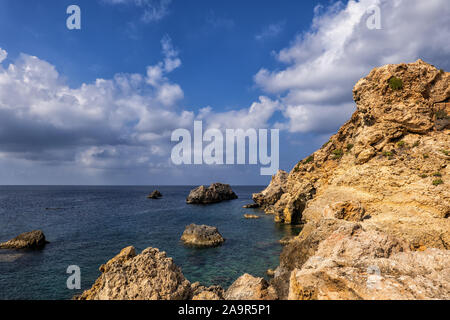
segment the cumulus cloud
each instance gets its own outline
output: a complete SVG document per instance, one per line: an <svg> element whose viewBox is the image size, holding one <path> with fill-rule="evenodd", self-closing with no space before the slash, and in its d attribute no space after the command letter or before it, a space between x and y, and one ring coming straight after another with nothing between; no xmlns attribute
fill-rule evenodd
<svg viewBox="0 0 450 320"><path fill-rule="evenodd" d="M341 1L326 7L317 5L311 30L297 36L290 46L280 51L276 56L278 61L287 65L284 69L272 71L263 68L254 77L255 83L268 93L280 95L289 123L288 127L291 132L305 132L309 131L330 132L336 130L351 113L351 89L358 79L364 76L374 67L390 63L411 62L420 58L448 69L450 62L448 58L450 51L450 27L448 20L450 9L446 0L398 0L394 1L380 0L363 0L359 1L349 1L345 6ZM381 14L381 29L369 29L366 22L373 14L372 6L379 6Z"/></svg>
<svg viewBox="0 0 450 320"><path fill-rule="evenodd" d="M6 51L0 48L0 63L1 63L6 59L8 54L7 53Z"/></svg>
<svg viewBox="0 0 450 320"><path fill-rule="evenodd" d="M170 38L166 37L162 40L163 61L153 66L148 66L146 75L136 74L117 74L111 79L97 79L94 83L84 84L77 88L70 88L53 65L34 56L22 54L6 68L0 65L0 147L3 155L36 161L74 161L81 165L88 165L123 166L129 162L142 163L142 159L153 159L168 151L167 139L172 129L191 124L194 118L194 113L180 109L177 105L183 97L183 91L178 85L170 82L166 75L181 65L178 54L171 44ZM5 57L7 51L1 51Z"/></svg>

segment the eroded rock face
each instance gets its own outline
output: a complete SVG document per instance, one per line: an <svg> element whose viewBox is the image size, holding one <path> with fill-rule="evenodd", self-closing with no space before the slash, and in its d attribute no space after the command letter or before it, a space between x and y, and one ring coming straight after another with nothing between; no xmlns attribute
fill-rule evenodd
<svg viewBox="0 0 450 320"><path fill-rule="evenodd" d="M190 282L186 280L181 271L174 263L172 259L167 257L165 253L150 247L137 256L133 247L128 247L121 251L121 253L100 267L102 274L96 281L92 287L76 299L83 300L179 300L190 299L192 292Z"/></svg>
<svg viewBox="0 0 450 320"><path fill-rule="evenodd" d="M209 226L203 225L198 225L192 224L187 226L181 238L181 239L186 245L198 247L213 247L220 246L225 240L219 232L217 228Z"/></svg>
<svg viewBox="0 0 450 320"><path fill-rule="evenodd" d="M227 200L233 200L238 198L236 194L232 190L230 186L226 184L216 183L209 187L201 186L191 191L186 201L189 204L209 204L221 202Z"/></svg>
<svg viewBox="0 0 450 320"><path fill-rule="evenodd" d="M158 199L162 197L163 195L157 190L154 191L146 197L149 199Z"/></svg>
<svg viewBox="0 0 450 320"><path fill-rule="evenodd" d="M263 278L257 278L252 276L248 274L245 274L239 278L229 287L224 296L225 300L276 300L277 298L275 291Z"/></svg>
<svg viewBox="0 0 450 320"><path fill-rule="evenodd" d="M282 195L286 192L284 188L288 177L288 173L280 169L277 174L273 177L271 182L267 188L260 193L253 194L253 199L258 206L263 208L267 208L268 206L273 205L280 199Z"/></svg>
<svg viewBox="0 0 450 320"><path fill-rule="evenodd" d="M373 70L356 84L353 93L357 109L350 120L321 148L294 168L282 185L276 184L282 194L278 193L275 201L262 201L262 193L257 196L267 214L274 214L275 221L292 223L292 213L304 223L302 232L285 246L280 257L280 263L271 282L280 298L307 299L422 299L435 298L448 299L448 256L450 245L450 190L447 186L450 139L448 122L450 91L450 74L419 60L415 63L384 66ZM370 291L365 286L379 280L375 265L381 269L382 290ZM401 80L402 86L394 89L389 83L393 77Z"/></svg>
<svg viewBox="0 0 450 320"><path fill-rule="evenodd" d="M450 254L448 250L430 249L423 252L417 252L409 251L409 245L390 236L374 231L365 231L359 225L351 232L347 229L339 229L321 243L315 255L309 258L302 268L293 270L290 277L289 299L299 300L321 299L345 300L354 299L448 299L450 295Z"/></svg>
<svg viewBox="0 0 450 320"><path fill-rule="evenodd" d="M192 285L192 300L224 300L224 292L223 288L219 286L215 286L207 287L201 285L201 284L197 282L193 284Z"/></svg>
<svg viewBox="0 0 450 320"><path fill-rule="evenodd" d="M44 248L47 243L44 233L39 230L34 231L21 234L13 239L3 243L0 243L0 249L40 249Z"/></svg>

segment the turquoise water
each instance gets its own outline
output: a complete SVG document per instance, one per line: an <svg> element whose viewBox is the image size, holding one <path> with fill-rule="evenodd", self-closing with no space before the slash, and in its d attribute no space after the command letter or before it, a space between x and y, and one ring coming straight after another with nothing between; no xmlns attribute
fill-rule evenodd
<svg viewBox="0 0 450 320"><path fill-rule="evenodd" d="M145 196L156 188L152 187L0 187L0 243L21 233L37 229L43 230L50 243L42 251L29 252L0 250L0 299L69 299L80 291L66 289L67 271L68 265L78 265L81 269L81 291L90 288L100 273L98 267L117 254L124 247L134 245L139 252L148 247L155 247L167 252L182 269L185 276L192 282L199 281L203 284L228 286L244 272L263 277L267 269L277 267L281 247L277 241L286 235L296 234L300 231L293 227L274 224L272 216L266 216L259 210L242 209L243 205L251 202L251 194L260 191L264 187L232 187L240 199L207 206L186 205L185 199L192 187L157 187L165 196L159 200L148 200ZM216 226L227 241L222 247L209 249L194 249L183 246L179 240L186 225L192 223ZM263 218L256 220L247 220L242 217L246 213L259 213ZM60 208L57 210L46 210L46 208Z"/></svg>

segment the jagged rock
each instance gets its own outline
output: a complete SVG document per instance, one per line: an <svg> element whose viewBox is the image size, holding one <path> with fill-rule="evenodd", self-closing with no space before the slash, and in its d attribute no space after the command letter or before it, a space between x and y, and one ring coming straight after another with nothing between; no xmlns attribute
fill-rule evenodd
<svg viewBox="0 0 450 320"><path fill-rule="evenodd" d="M261 217L257 215L247 214L245 214L244 217L246 219L260 219Z"/></svg>
<svg viewBox="0 0 450 320"><path fill-rule="evenodd" d="M253 199L257 205L263 208L276 203L285 192L284 186L286 182L288 177L288 173L280 169L277 174L273 177L271 182L267 188L263 191L261 193L253 194Z"/></svg>
<svg viewBox="0 0 450 320"><path fill-rule="evenodd" d="M238 198L236 194L232 190L230 186L226 184L216 183L209 187L201 186L191 191L189 195L186 200L188 204L209 204L216 203L227 200L233 200Z"/></svg>
<svg viewBox="0 0 450 320"><path fill-rule="evenodd" d="M359 202L353 201L349 201L345 202L338 202L327 206L324 210L324 218L331 218L342 219L348 221L352 221L357 222L362 221L365 215L365 210Z"/></svg>
<svg viewBox="0 0 450 320"><path fill-rule="evenodd" d="M266 272L267 276L272 277L274 277L275 273L276 272L272 269L268 269Z"/></svg>
<svg viewBox="0 0 450 320"><path fill-rule="evenodd" d="M41 249L48 243L43 232L39 230L34 231L21 234L13 239L3 243L0 243L0 249Z"/></svg>
<svg viewBox="0 0 450 320"><path fill-rule="evenodd" d="M163 195L157 190L154 191L146 197L149 199L158 199L162 197Z"/></svg>
<svg viewBox="0 0 450 320"><path fill-rule="evenodd" d="M413 248L430 247L450 249L450 190L447 186L449 174L449 154L450 136L448 127L436 129L437 121L448 118L450 95L450 73L440 71L433 66L419 60L409 64L387 65L373 70L356 84L353 91L356 109L350 120L322 147L305 160L301 161L288 175L276 176L265 191L253 197L268 214L273 214L275 221L286 223L304 223L317 222L323 218L324 208L335 203L353 201L360 204L365 210L365 220L361 222L367 228L384 232L408 241ZM395 91L390 85L390 80L394 77L401 79L403 86ZM436 173L440 175L439 179L432 176Z"/></svg>
<svg viewBox="0 0 450 320"><path fill-rule="evenodd" d="M203 225L198 225L192 224L187 226L181 238L182 241L187 245L199 247L213 247L220 246L225 240L219 232L217 228L209 226Z"/></svg>
<svg viewBox="0 0 450 320"><path fill-rule="evenodd" d="M315 255L309 258L302 268L292 271L290 279L289 298L294 300L329 299L337 300L364 299L370 300L377 299L440 299L447 300L450 296L450 252L446 250L432 249L422 252L411 252L408 248L408 244L376 231L365 231L361 227L357 227L351 231L339 229L321 243Z"/></svg>
<svg viewBox="0 0 450 320"><path fill-rule="evenodd" d="M266 280L262 278L257 278L252 276L248 274L245 274L239 278L229 287L224 296L225 300L278 300L274 289L270 287Z"/></svg>
<svg viewBox="0 0 450 320"><path fill-rule="evenodd" d="M294 238L296 237L290 236L287 236L283 237L283 238L279 240L279 243L284 246L288 245L289 244L296 239Z"/></svg>
<svg viewBox="0 0 450 320"><path fill-rule="evenodd" d="M254 204L248 204L243 206L243 208L248 209L255 209L260 208L260 205L256 203L252 203Z"/></svg>
<svg viewBox="0 0 450 320"><path fill-rule="evenodd" d="M81 300L179 300L190 299L192 292L190 282L184 278L180 268L175 265L172 259L167 257L165 253L153 248L148 248L138 255L135 255L135 251L133 247L129 247L122 250L120 254L112 259L100 268L102 275L97 279L92 288L86 291L80 296L75 298Z"/></svg>
<svg viewBox="0 0 450 320"><path fill-rule="evenodd" d="M191 288L192 292L192 300L224 300L224 291L222 287L218 286L205 287L196 282L197 283L192 284Z"/></svg>

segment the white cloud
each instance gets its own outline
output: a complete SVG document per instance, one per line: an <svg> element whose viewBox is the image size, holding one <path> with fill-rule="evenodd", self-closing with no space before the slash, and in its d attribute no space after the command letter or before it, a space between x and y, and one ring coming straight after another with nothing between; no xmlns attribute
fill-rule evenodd
<svg viewBox="0 0 450 320"><path fill-rule="evenodd" d="M172 48L170 38L166 37L162 40L163 52L163 61L154 66L149 66L146 75L136 74L117 74L111 79L97 79L94 83L84 84L77 88L68 87L53 65L36 57L23 54L5 69L0 64L0 147L3 154L8 153L11 157L43 162L60 160L77 162L81 167L90 165L112 167L123 167L132 163L142 165L139 159L147 157L156 161L156 157L161 157L164 152L169 153L170 131L176 128L193 124L194 113L178 109L177 105L183 97L183 90L167 78L167 74L180 65L177 52Z"/></svg>
<svg viewBox="0 0 450 320"><path fill-rule="evenodd" d="M372 68L389 63L411 62L420 58L444 68L450 67L449 57L450 53L450 25L447 20L450 15L450 7L447 0L431 0L427 1L415 0L363 0L359 1L349 1L347 5L337 2L327 7L316 6L315 15L310 31L299 35L291 45L277 53L277 59L288 66L282 70L270 71L263 68L255 76L255 82L266 92L279 95L286 109L285 114L289 120L289 131L294 132L319 131L335 131L351 113L351 89L358 79L366 75ZM367 28L366 21L373 12L366 12L372 5L379 5L381 13L382 30L373 30ZM327 116L335 121L317 121L325 111Z"/></svg>
<svg viewBox="0 0 450 320"><path fill-rule="evenodd" d="M261 41L278 36L284 29L285 25L284 21L276 23L269 25L265 28L258 34L255 37L256 40Z"/></svg>
<svg viewBox="0 0 450 320"><path fill-rule="evenodd" d="M0 50L0 63L2 63L7 57L8 53L4 50L1 47Z"/></svg>

